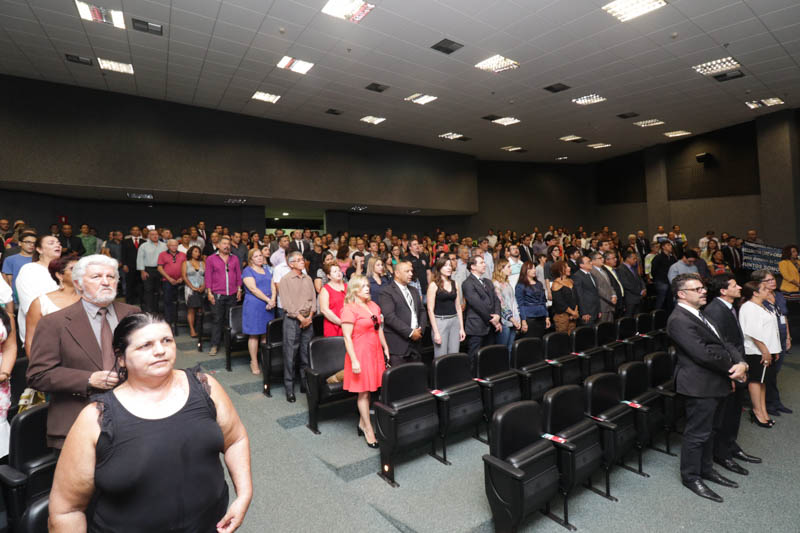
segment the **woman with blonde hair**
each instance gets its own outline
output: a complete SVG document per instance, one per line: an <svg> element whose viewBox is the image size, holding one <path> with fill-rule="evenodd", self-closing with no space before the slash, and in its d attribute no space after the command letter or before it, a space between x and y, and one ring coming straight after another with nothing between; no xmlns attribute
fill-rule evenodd
<svg viewBox="0 0 800 533"><path fill-rule="evenodd" d="M371 256L367 264L366 271L366 275L370 285L371 299L376 302L379 299L380 293L386 284L391 281L386 272L385 262L381 256Z"/></svg>
<svg viewBox="0 0 800 533"><path fill-rule="evenodd" d="M248 252L248 266L242 271L242 279L245 293L242 312L242 331L249 336L248 341L248 348L251 360L250 365L252 374L260 374L258 356L259 342L265 339L267 325L274 317L273 309L276 303L271 290L272 275L264 266L265 259L260 249L254 248Z"/></svg>
<svg viewBox="0 0 800 533"><path fill-rule="evenodd" d="M514 286L513 288L507 279L511 272L511 265L508 260L504 258L499 258L492 276L494 288L501 305L501 331L496 334L496 344L507 345L510 355L516 335L516 331L521 329L521 324L518 304L515 295Z"/></svg>
<svg viewBox="0 0 800 533"><path fill-rule="evenodd" d="M383 319L379 306L371 300L369 280L364 276L355 275L349 281L341 317L342 329L346 351L345 355L343 389L358 394L357 403L360 416L358 426L358 435L363 435L369 448L377 448L378 444L370 421L370 393L380 388L382 376L389 358L389 349L382 329Z"/></svg>

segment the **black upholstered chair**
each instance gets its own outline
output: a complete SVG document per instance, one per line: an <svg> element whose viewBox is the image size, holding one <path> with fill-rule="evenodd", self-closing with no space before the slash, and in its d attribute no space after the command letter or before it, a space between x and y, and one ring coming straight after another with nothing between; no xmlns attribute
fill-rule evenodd
<svg viewBox="0 0 800 533"><path fill-rule="evenodd" d="M474 428L475 435L479 432L479 428L484 413L480 386L471 378L470 359L467 354L450 354L434 359L433 364L433 385L435 390L439 390L442 394L437 394L439 425L439 435L442 446L442 453L441 460L447 464L446 441L449 434L468 428Z"/></svg>
<svg viewBox="0 0 800 533"><path fill-rule="evenodd" d="M540 401L545 392L555 386L555 373L554 366L545 362L540 338L531 337L516 340L512 348L511 361L511 367L520 374L522 382L522 399Z"/></svg>
<svg viewBox="0 0 800 533"><path fill-rule="evenodd" d="M313 336L316 337L324 337L324 314L318 313L313 316L312 320Z"/></svg>
<svg viewBox="0 0 800 533"><path fill-rule="evenodd" d="M627 361L642 361L647 349L647 344L646 339L638 335L637 331L636 320L632 317L623 317L616 320L616 331L617 339L624 343L627 348Z"/></svg>
<svg viewBox="0 0 800 533"><path fill-rule="evenodd" d="M0 481L12 531L30 504L39 497L48 494L52 485L57 458L51 448L47 447L46 438L46 430L48 403L42 403L17 414L11 422L8 463L0 466Z"/></svg>
<svg viewBox="0 0 800 533"><path fill-rule="evenodd" d="M596 341L596 334L593 326L581 326L573 330L570 335L573 355L578 355L581 372L581 379L583 380L590 375L604 371L606 363L606 350L601 346L597 346Z"/></svg>
<svg viewBox="0 0 800 533"><path fill-rule="evenodd" d="M652 315L649 313L640 313L635 316L637 334L645 340L645 349L646 353L650 353L659 349L660 349L660 341L657 332L653 331L652 322Z"/></svg>
<svg viewBox="0 0 800 533"><path fill-rule="evenodd" d="M621 380L622 394L623 399L645 406L649 409L645 415L637 418L637 430L639 434L639 441L650 446L654 449L671 455L670 448L670 436L671 426L666 417L666 397L650 386L648 379L647 367L644 362L635 361L621 365L618 371ZM663 431L666 444L666 450L659 449L654 445L655 436Z"/></svg>
<svg viewBox="0 0 800 533"><path fill-rule="evenodd" d="M432 384L432 370L434 355L434 349L432 337L432 328L429 326L425 328L422 335L420 354L421 360L429 370L429 384Z"/></svg>
<svg viewBox="0 0 800 533"><path fill-rule="evenodd" d="M542 401L543 423L543 431L561 438L573 446L569 449L557 447L557 464L561 475L559 489L563 496L564 516L562 525L570 529L575 529L569 522L568 503L570 493L576 486L587 483L587 488L609 500L616 501L613 497L598 490L591 485L591 476L604 466L604 455L599 425L614 427L612 423L592 421L584 413L583 389L577 385L564 385L552 389L545 394Z"/></svg>
<svg viewBox="0 0 800 533"><path fill-rule="evenodd" d="M317 337L312 339L309 345L309 366L305 370L307 385L308 421L307 427L315 434L319 434L318 423L319 410L321 406L343 400L356 399L356 394L343 390L343 382L327 383L327 378L341 370L344 364L346 351L343 337Z"/></svg>
<svg viewBox="0 0 800 533"><path fill-rule="evenodd" d="M546 361L556 361L555 372L556 385L575 384L580 384L581 380L581 370L579 358L572 353L572 344L570 336L566 333L562 332L553 332L545 335L542 338L544 357Z"/></svg>
<svg viewBox="0 0 800 533"><path fill-rule="evenodd" d="M645 356L644 363L646 367L649 386L663 396L664 402L665 423L670 427L670 431L677 431L677 423L685 411L685 400L676 394L673 374L674 370L673 361L666 352L654 352ZM667 438L667 451L670 451L669 438Z"/></svg>
<svg viewBox="0 0 800 533"><path fill-rule="evenodd" d="M615 464L644 476L649 477L642 470L642 454L643 442L639 440L640 434L637 429L646 425L642 417L650 410L643 406L635 407L623 403L620 375L612 373L600 373L589 377L584 383L586 415L597 421L610 422L615 428L602 427L605 458L607 493L609 492L608 479L610 468ZM638 461L638 471L624 464L624 458L634 447L637 451Z"/></svg>
<svg viewBox="0 0 800 533"><path fill-rule="evenodd" d="M228 319L223 331L223 341L225 346L226 366L226 370L231 372L231 355L233 351L238 350L247 349L247 344L249 336L243 333L242 328L242 320L243 306L237 305L229 309Z"/></svg>
<svg viewBox="0 0 800 533"><path fill-rule="evenodd" d="M661 309L652 310L651 312L652 321L650 334L654 335L658 341L658 345L661 350L666 350L669 346L670 342L666 330L668 316L665 310Z"/></svg>
<svg viewBox="0 0 800 533"><path fill-rule="evenodd" d="M487 433L491 430L490 422L493 412L499 407L522 399L521 378L519 373L510 368L508 350L505 345L490 345L478 349L476 366L477 380L481 387L484 411L484 419L487 424Z"/></svg>
<svg viewBox="0 0 800 533"><path fill-rule="evenodd" d="M48 533L49 503L49 493L40 496L31 502L14 529L14 533Z"/></svg>
<svg viewBox="0 0 800 533"><path fill-rule="evenodd" d="M556 447L561 446L570 451L573 445L553 443L541 437L541 408L535 401L520 401L502 407L493 414L490 447L490 453L483 456L486 494L491 508L496 532L515 532L525 517L539 510L557 521L562 522L549 512L549 502L558 493L560 476L557 465Z"/></svg>
<svg viewBox="0 0 800 533"><path fill-rule="evenodd" d="M19 408L19 400L26 387L26 373L28 366L30 360L26 357L18 357L12 369L10 379L11 404L7 416L9 422L13 419Z"/></svg>
<svg viewBox="0 0 800 533"><path fill-rule="evenodd" d="M596 342L596 346L602 346L606 351L606 371L616 372L618 366L627 361L627 347L622 341L618 340L615 323L611 322L600 322L595 326Z"/></svg>
<svg viewBox="0 0 800 533"><path fill-rule="evenodd" d="M378 475L393 487L397 487L394 474L394 461L398 452L431 443L430 455L435 457L435 443L439 428L436 399L427 387L428 371L423 363L409 363L387 369L383 374L380 401L374 402L375 416L375 433L380 446L381 469Z"/></svg>
<svg viewBox="0 0 800 533"><path fill-rule="evenodd" d="M281 376L280 370L283 365L283 356L282 347L283 335L282 331L283 327L283 318L275 318L267 324L266 343L262 345L260 349L262 370L263 388L263 394L268 397L271 397L271 381L274 374ZM278 372L274 372L273 366L277 367Z"/></svg>

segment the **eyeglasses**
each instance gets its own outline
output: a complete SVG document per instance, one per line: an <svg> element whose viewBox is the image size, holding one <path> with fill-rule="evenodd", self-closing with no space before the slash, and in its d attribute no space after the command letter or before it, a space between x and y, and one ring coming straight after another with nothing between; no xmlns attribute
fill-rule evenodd
<svg viewBox="0 0 800 533"><path fill-rule="evenodd" d="M33 241L28 240L24 240L20 242L22 243L20 244L26 244L35 245L36 241L35 240Z"/></svg>
<svg viewBox="0 0 800 533"><path fill-rule="evenodd" d="M378 317L374 315L371 315L371 319L373 322L374 329L376 330L376 331L380 329L380 325Z"/></svg>
<svg viewBox="0 0 800 533"><path fill-rule="evenodd" d="M707 292L707 288L703 286L699 287L691 288L684 288L679 290L684 291L691 291L695 292L699 294L700 293Z"/></svg>

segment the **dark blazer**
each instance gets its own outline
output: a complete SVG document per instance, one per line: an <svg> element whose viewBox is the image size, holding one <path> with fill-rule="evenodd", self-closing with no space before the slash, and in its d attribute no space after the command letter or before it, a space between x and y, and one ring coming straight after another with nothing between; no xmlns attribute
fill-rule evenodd
<svg viewBox="0 0 800 533"><path fill-rule="evenodd" d="M638 238L637 236L636 243L636 250L642 261L646 255L650 253L650 242L645 238Z"/></svg>
<svg viewBox="0 0 800 533"><path fill-rule="evenodd" d="M578 304L578 308L580 316L587 315L591 315L591 320L596 320L600 312L600 300L597 288L592 281L591 274L581 270L572 277Z"/></svg>
<svg viewBox="0 0 800 533"><path fill-rule="evenodd" d="M47 436L48 446L61 448L68 432L80 412L89 402L87 388L90 375L94 372L111 369L103 368L101 349L93 332L82 303L78 302L61 310L43 317L39 323L32 344L26 376L28 386L40 391L51 393L47 421ZM116 302L112 305L119 320L127 316L140 311L138 307Z"/></svg>
<svg viewBox="0 0 800 533"><path fill-rule="evenodd" d="M623 295L623 289L620 283L615 277L616 271L612 272L608 267L604 266L603 270L617 298L617 302L615 308L615 316L619 317L623 314L626 306L625 299Z"/></svg>
<svg viewBox="0 0 800 533"><path fill-rule="evenodd" d="M591 274L595 282L599 298L600 298L600 311L604 317L611 313L614 313L616 309L616 304L612 303L612 297L617 295L616 294L614 287L609 280L609 275L603 266L602 271L598 271L596 267L591 270Z"/></svg>
<svg viewBox="0 0 800 533"><path fill-rule="evenodd" d="M734 268L734 251L728 246L722 247L723 255L724 259L727 265L733 270ZM735 268L741 269L743 261L743 255L741 249L736 248L736 254L738 258L738 266Z"/></svg>
<svg viewBox="0 0 800 533"><path fill-rule="evenodd" d="M574 279L575 275L580 269L579 265L573 260L568 258L567 263L570 268L570 277Z"/></svg>
<svg viewBox="0 0 800 533"><path fill-rule="evenodd" d="M304 257L307 257L310 252L313 251L313 248L309 242L305 240L302 240L303 250L302 252ZM301 251L297 245L296 241L290 240L288 251L287 254L295 251Z"/></svg>
<svg viewBox="0 0 800 533"><path fill-rule="evenodd" d="M641 301L641 293L645 288L645 284L639 275L633 273L624 263L615 270L625 292L625 304L630 308L638 305Z"/></svg>
<svg viewBox="0 0 800 533"><path fill-rule="evenodd" d="M122 241L121 249L122 251L122 265L128 266L130 272L136 272L136 263L138 250L135 245L133 238L127 238ZM140 238L140 245L144 243L144 239Z"/></svg>
<svg viewBox="0 0 800 533"><path fill-rule="evenodd" d="M736 315L718 298L715 298L709 302L703 310L704 315L717 327L724 340L736 346L740 353L744 355L744 339L742 331Z"/></svg>
<svg viewBox="0 0 800 533"><path fill-rule="evenodd" d="M525 262L529 261L533 261L533 254L532 247L523 245L524 244L519 244L520 258L521 261Z"/></svg>
<svg viewBox="0 0 800 533"><path fill-rule="evenodd" d="M67 237L62 234L59 238L62 248L65 252L69 250L76 252L79 256L83 256L85 249L82 243L81 239L74 235Z"/></svg>
<svg viewBox="0 0 800 533"><path fill-rule="evenodd" d="M464 316L465 330L466 335L475 335L480 336L487 335L490 331L490 324L491 314L501 315L501 306L491 281L484 278L479 281L475 276L469 273L462 284L462 296L466 303Z"/></svg>
<svg viewBox="0 0 800 533"><path fill-rule="evenodd" d="M667 324L667 333L676 347L677 359L675 374L676 392L691 397L726 397L731 389L731 383L728 372L731 366L742 361L742 353L733 345L720 338L698 318L678 304L669 317ZM722 329L709 319L719 333Z"/></svg>
<svg viewBox="0 0 800 533"><path fill-rule="evenodd" d="M383 315L384 321L384 333L391 355L407 355L412 351L419 351L420 340L415 342L410 340L411 328L411 311L401 290L393 280L383 286L377 301ZM413 287L408 289L412 297L419 327L424 332L427 325L427 314L423 307L418 291Z"/></svg>

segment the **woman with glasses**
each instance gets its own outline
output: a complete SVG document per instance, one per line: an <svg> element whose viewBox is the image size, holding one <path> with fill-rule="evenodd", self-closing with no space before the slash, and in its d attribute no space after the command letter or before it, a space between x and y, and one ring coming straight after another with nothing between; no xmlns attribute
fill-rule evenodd
<svg viewBox="0 0 800 533"><path fill-rule="evenodd" d="M774 378L766 383L766 404L767 414L779 416L783 413L791 414L793 411L784 405L782 403L777 385L777 377L781 369L784 360L793 343L788 325L788 307L787 302L783 294L777 290L777 282L773 273L766 269L753 272L751 278L755 281L762 283L768 290L768 294L763 303L766 309L775 315L777 321L782 351L774 364Z"/></svg>
<svg viewBox="0 0 800 533"><path fill-rule="evenodd" d="M380 388L382 376L389 358L389 349L383 332L381 311L378 305L371 300L369 281L365 276L353 276L349 281L341 317L342 327L346 352L345 358L343 388L348 391L358 393L357 403L360 416L358 426L358 435L363 435L369 448L379 448L371 423L369 411L370 393Z"/></svg>

